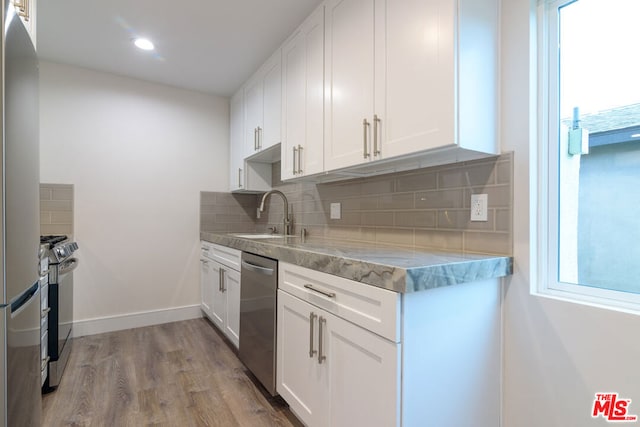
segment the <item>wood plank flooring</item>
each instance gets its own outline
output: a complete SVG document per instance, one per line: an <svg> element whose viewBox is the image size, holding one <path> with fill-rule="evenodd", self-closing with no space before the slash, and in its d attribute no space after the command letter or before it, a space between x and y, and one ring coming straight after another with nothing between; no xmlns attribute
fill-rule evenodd
<svg viewBox="0 0 640 427"><path fill-rule="evenodd" d="M43 426L181 426L297 426L301 425L281 399L271 397L255 383L237 357L211 323L203 318L185 321L77 338L61 383L56 391L43 396Z"/></svg>

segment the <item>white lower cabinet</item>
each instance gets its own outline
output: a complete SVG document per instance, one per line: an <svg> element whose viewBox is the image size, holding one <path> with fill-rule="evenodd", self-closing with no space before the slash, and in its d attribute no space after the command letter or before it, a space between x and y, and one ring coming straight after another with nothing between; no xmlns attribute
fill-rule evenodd
<svg viewBox="0 0 640 427"><path fill-rule="evenodd" d="M304 269L286 264L279 270L284 289L295 285L299 281L303 289L309 289L307 297L318 306L303 300L281 289L278 293L278 323L277 391L288 403L293 411L308 426L388 426L399 425L399 373L400 345L331 313L336 308L328 297L318 291L337 294L339 300L348 298L347 294L333 293L331 282L319 284L317 275L322 274L308 270L308 277L304 276ZM388 292L387 298L397 299L392 292Z"/></svg>
<svg viewBox="0 0 640 427"><path fill-rule="evenodd" d="M212 270L214 261L202 258L200 261L201 269L200 274L201 296L201 310L210 318L212 314L213 298L213 290L215 286L213 272Z"/></svg>
<svg viewBox="0 0 640 427"><path fill-rule="evenodd" d="M398 412L397 402L398 384L398 354L400 346L284 292L278 291L278 330L278 392L289 404L292 410L309 426L392 426L397 424Z"/></svg>
<svg viewBox="0 0 640 427"><path fill-rule="evenodd" d="M277 334L277 390L304 424L310 427L392 427L494 427L500 425L500 365L501 283L498 278L404 294L394 292L286 263L279 262L279 275Z"/></svg>
<svg viewBox="0 0 640 427"><path fill-rule="evenodd" d="M237 349L239 345L240 301L240 272L235 268L239 268L240 258L240 252L235 250L203 241L201 245L202 249L201 264L201 307L206 316L223 332Z"/></svg>
<svg viewBox="0 0 640 427"><path fill-rule="evenodd" d="M233 270L225 270L224 282L224 292L226 295L226 322L223 333L233 342L236 347L239 347L240 325L240 272Z"/></svg>

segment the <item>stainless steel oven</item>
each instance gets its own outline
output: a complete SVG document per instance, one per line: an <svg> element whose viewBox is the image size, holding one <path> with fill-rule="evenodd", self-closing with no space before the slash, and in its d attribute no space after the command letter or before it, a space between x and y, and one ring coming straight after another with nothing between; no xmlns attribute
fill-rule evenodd
<svg viewBox="0 0 640 427"><path fill-rule="evenodd" d="M48 374L43 386L43 392L52 391L59 383L67 363L72 347L73 303L73 272L78 264L78 259L73 256L78 247L77 243L71 241L65 236L42 236L41 241L49 246L49 288L48 297L50 310L48 314L48 355L49 359Z"/></svg>

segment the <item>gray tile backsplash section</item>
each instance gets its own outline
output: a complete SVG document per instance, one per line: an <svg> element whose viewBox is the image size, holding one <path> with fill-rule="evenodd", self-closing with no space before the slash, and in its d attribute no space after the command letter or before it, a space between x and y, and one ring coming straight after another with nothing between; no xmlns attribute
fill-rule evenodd
<svg viewBox="0 0 640 427"><path fill-rule="evenodd" d="M513 161L511 152L500 156L479 160L334 183L318 184L304 182L286 183L275 181L273 186L287 195L293 217L295 234L304 226L310 235L334 239L343 239L433 250L448 250L512 255L512 201ZM256 210L261 196L221 193L201 193L201 230L219 232L233 231L248 232L252 231L263 232L274 226L281 230L283 204L278 196L268 201L266 211L256 220ZM488 222L470 222L470 195L488 193ZM341 220L332 220L329 215L331 203L341 203ZM274 163L273 176L280 177L280 163Z"/></svg>
<svg viewBox="0 0 640 427"><path fill-rule="evenodd" d="M74 199L74 188L72 184L54 184L40 183L40 235L73 235L74 231L73 217Z"/></svg>
<svg viewBox="0 0 640 427"><path fill-rule="evenodd" d="M200 192L200 230L204 232L251 232L255 231L256 227L255 219L257 206L256 195L236 194L217 192Z"/></svg>

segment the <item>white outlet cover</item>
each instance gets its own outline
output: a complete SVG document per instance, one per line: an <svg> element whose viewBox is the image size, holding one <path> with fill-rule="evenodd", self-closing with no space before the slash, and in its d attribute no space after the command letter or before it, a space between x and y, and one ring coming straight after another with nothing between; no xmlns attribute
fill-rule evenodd
<svg viewBox="0 0 640 427"><path fill-rule="evenodd" d="M341 219L341 203L331 203L330 206L330 219Z"/></svg>
<svg viewBox="0 0 640 427"><path fill-rule="evenodd" d="M488 194L471 194L471 206L470 221L488 221Z"/></svg>

